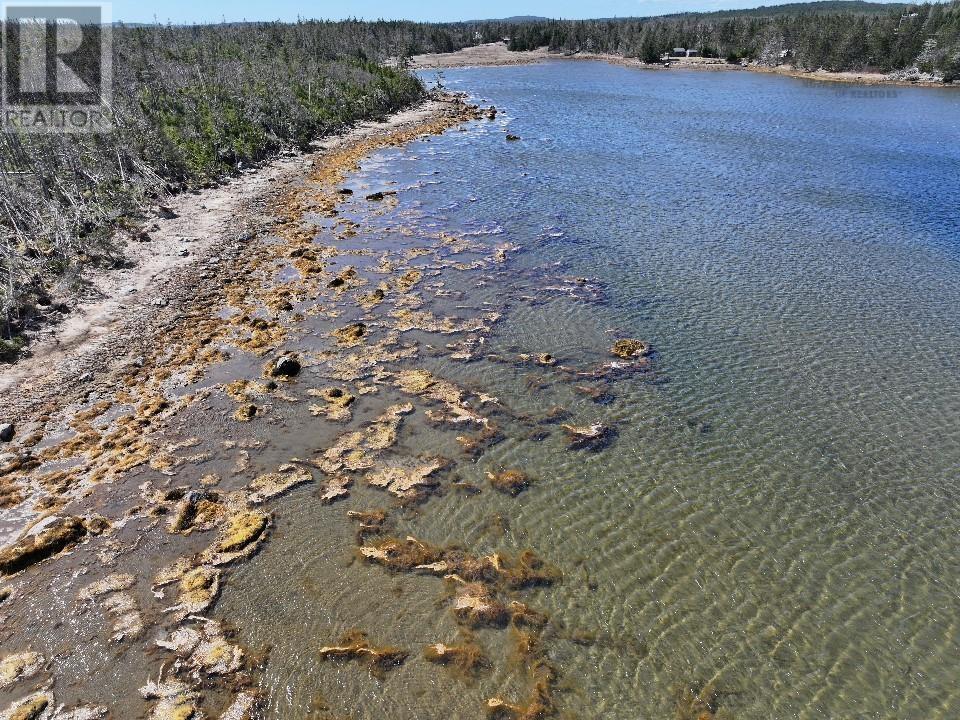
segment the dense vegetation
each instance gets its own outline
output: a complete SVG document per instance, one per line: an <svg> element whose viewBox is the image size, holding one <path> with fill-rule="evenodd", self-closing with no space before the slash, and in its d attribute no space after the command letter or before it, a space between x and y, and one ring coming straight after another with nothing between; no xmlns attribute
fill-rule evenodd
<svg viewBox="0 0 960 720"><path fill-rule="evenodd" d="M255 163L286 147L305 147L313 138L334 132L360 119L379 117L421 99L425 88L406 72L385 68L367 58L388 44L391 28L360 24L303 23L193 27L119 27L114 29L114 131L108 134L68 135L4 134L0 144L0 282L0 329L0 356L10 356L19 342L14 336L30 318L49 311L52 285L73 283L80 268L95 262L114 263L121 258L113 239L118 226L153 196L218 181L241 166Z"/></svg>
<svg viewBox="0 0 960 720"><path fill-rule="evenodd" d="M856 5L844 12L804 6L805 10L786 13L783 8L768 8L740 13L686 14L661 18L594 21L538 21L519 24L503 31L510 39L510 48L518 51L547 46L556 51L613 53L653 62L673 47L693 48L708 56L773 64L786 60L804 69L851 70L877 69L885 72L917 66L923 72L939 72L948 80L960 78L960 3L886 7L874 5Z"/></svg>

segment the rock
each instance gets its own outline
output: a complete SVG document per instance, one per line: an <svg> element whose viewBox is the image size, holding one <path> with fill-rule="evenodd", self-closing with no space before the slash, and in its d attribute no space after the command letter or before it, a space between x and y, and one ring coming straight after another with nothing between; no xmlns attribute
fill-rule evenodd
<svg viewBox="0 0 960 720"><path fill-rule="evenodd" d="M567 424L561 425L566 433L570 442L570 449L600 449L609 439L612 433L610 428L600 423L594 423L593 425L587 426L575 426Z"/></svg>
<svg viewBox="0 0 960 720"><path fill-rule="evenodd" d="M341 188L337 190L337 193L341 195L353 195L353 190L349 188Z"/></svg>
<svg viewBox="0 0 960 720"><path fill-rule="evenodd" d="M79 376L77 380L80 383L85 383L90 382L93 378L92 373L86 372Z"/></svg>
<svg viewBox="0 0 960 720"><path fill-rule="evenodd" d="M10 442L13 438L15 434L15 426L11 423L4 423L0 425L0 442Z"/></svg>
<svg viewBox="0 0 960 720"><path fill-rule="evenodd" d="M513 142L521 140L522 139L518 136L513 134L507 134L506 136L506 140L512 142Z"/></svg>
<svg viewBox="0 0 960 720"><path fill-rule="evenodd" d="M154 299L153 305L157 307L166 307L170 304L167 298L159 297Z"/></svg>
<svg viewBox="0 0 960 720"><path fill-rule="evenodd" d="M178 254L181 257L187 257L190 255L190 251L185 248L179 251Z"/></svg>
<svg viewBox="0 0 960 720"><path fill-rule="evenodd" d="M42 667L44 663L43 657L37 653L29 651L6 656L0 662L0 689L6 690L22 678L27 678L37 673Z"/></svg>
<svg viewBox="0 0 960 720"><path fill-rule="evenodd" d="M80 541L87 534L87 528L79 517L56 518L37 534L24 537L0 551L0 575L11 575L52 556Z"/></svg>
<svg viewBox="0 0 960 720"><path fill-rule="evenodd" d="M530 480L526 474L517 470L508 470L497 473L488 472L487 475L491 485L494 489L514 497L518 495L530 486Z"/></svg>
<svg viewBox="0 0 960 720"><path fill-rule="evenodd" d="M270 375L274 377L294 377L298 375L302 368L300 361L294 355L284 355L277 359L270 370Z"/></svg>
<svg viewBox="0 0 960 720"><path fill-rule="evenodd" d="M486 115L487 119L493 120L496 118L498 111L495 106L492 106L487 110Z"/></svg>
<svg viewBox="0 0 960 720"><path fill-rule="evenodd" d="M370 201L379 201L383 200L385 196L383 192L377 192L366 195L366 199Z"/></svg>
<svg viewBox="0 0 960 720"><path fill-rule="evenodd" d="M624 359L628 359L644 357L650 354L651 350L649 344L643 341L634 339L622 339L616 341L611 349L611 353L615 356Z"/></svg>
<svg viewBox="0 0 960 720"><path fill-rule="evenodd" d="M165 219L174 219L178 217L177 213L170 208L171 207L161 205L157 209L157 213L158 217Z"/></svg>

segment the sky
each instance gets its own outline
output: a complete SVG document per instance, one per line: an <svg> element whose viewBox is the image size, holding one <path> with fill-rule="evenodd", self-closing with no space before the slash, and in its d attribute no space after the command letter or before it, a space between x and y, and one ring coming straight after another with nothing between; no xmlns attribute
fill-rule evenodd
<svg viewBox="0 0 960 720"><path fill-rule="evenodd" d="M533 15L568 19L659 15L687 11L706 11L783 4L782 0L590 0L484 0L480 2L458 2L453 0L222 0L113 0L113 20L135 23L167 22L186 23L255 20L273 20L294 21L299 17L307 19L340 19L354 17L365 19L401 19L440 22L508 17L519 15Z"/></svg>

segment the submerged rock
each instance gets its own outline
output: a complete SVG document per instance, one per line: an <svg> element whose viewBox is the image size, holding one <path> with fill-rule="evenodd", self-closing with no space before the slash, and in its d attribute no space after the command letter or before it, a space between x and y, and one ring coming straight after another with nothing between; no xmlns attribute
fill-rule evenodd
<svg viewBox="0 0 960 720"><path fill-rule="evenodd" d="M612 433L610 428L600 423L595 423L589 426L575 426L567 424L561 425L568 437L571 449L600 449L607 443Z"/></svg>
<svg viewBox="0 0 960 720"><path fill-rule="evenodd" d="M11 575L52 556L70 547L80 541L87 533L87 529L82 519L75 517L63 517L56 519L36 535L28 535L0 552L0 575Z"/></svg>
<svg viewBox="0 0 960 720"><path fill-rule="evenodd" d="M649 344L643 341L634 339L622 339L616 341L610 350L613 355L622 359L630 359L644 357L650 354L651 350Z"/></svg>
<svg viewBox="0 0 960 720"><path fill-rule="evenodd" d="M516 497L530 486L531 482L526 474L518 470L508 470L497 473L487 472L491 486L495 489L506 494Z"/></svg>

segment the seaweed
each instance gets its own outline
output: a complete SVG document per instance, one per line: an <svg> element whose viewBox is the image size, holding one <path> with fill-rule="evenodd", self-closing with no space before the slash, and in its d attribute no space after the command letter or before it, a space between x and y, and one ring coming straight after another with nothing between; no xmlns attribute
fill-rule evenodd
<svg viewBox="0 0 960 720"><path fill-rule="evenodd" d="M352 347L361 343L367 332L367 325L361 322L358 322L347 325L332 332L333 336L341 346L348 347Z"/></svg>
<svg viewBox="0 0 960 720"><path fill-rule="evenodd" d="M424 647L423 656L427 661L447 667L457 675L469 680L476 676L480 671L491 667L491 662L473 634L462 630L462 641L456 644L450 645L443 643L435 643Z"/></svg>
<svg viewBox="0 0 960 720"><path fill-rule="evenodd" d="M467 583L461 580L462 586L458 591L454 599L453 608L454 615L458 621L472 627L477 627L482 625L495 626L505 626L510 617L508 609L499 601L493 591L487 586L482 583L476 582Z"/></svg>
<svg viewBox="0 0 960 720"><path fill-rule="evenodd" d="M355 629L347 631L338 641L338 645L321 647L319 651L321 659L347 661L356 660L368 665L372 674L376 676L381 676L387 671L402 664L410 654L406 650L391 646L372 646L369 642L366 633Z"/></svg>
<svg viewBox="0 0 960 720"><path fill-rule="evenodd" d="M530 478L524 473L518 470L506 470L496 473L490 472L486 473L492 487L502 493L516 497L530 486L531 482Z"/></svg>

